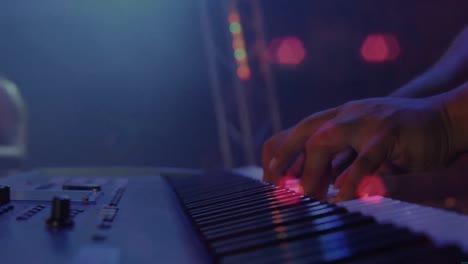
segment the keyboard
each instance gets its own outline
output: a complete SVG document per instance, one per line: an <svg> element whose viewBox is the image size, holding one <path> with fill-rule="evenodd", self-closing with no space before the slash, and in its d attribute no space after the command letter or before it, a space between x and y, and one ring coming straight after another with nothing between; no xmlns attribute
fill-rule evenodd
<svg viewBox="0 0 468 264"><path fill-rule="evenodd" d="M280 188L271 184L226 172L215 172L187 178L169 177L168 179L179 197L181 205L188 216L202 243L211 257L211 262L226 263L461 263L468 260L468 217L447 211L412 204L377 196L335 204L319 201L311 197L303 196L289 189Z"/></svg>
<svg viewBox="0 0 468 264"><path fill-rule="evenodd" d="M242 173L230 171L204 171L133 168L111 168L107 169L65 169L32 171L0 179L0 263L91 264L164 263L347 263L461 263L468 261L468 218L464 215L376 196L334 204L297 194L291 189L281 188L246 176Z"/></svg>

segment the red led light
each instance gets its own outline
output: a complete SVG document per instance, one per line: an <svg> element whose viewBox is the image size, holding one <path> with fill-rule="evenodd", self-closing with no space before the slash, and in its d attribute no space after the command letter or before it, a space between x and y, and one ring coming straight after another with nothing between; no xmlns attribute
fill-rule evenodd
<svg viewBox="0 0 468 264"><path fill-rule="evenodd" d="M358 186L357 190L357 194L359 198L366 198L372 196L385 196L387 192L385 185L381 178L376 176L367 176L363 178Z"/></svg>
<svg viewBox="0 0 468 264"><path fill-rule="evenodd" d="M302 195L303 193L303 189L301 185L300 184L300 180L297 178L293 176L283 176L285 177L281 178L279 185L280 187L292 190L297 193Z"/></svg>
<svg viewBox="0 0 468 264"><path fill-rule="evenodd" d="M306 52L303 42L299 38L295 37L285 37L287 38L274 39L270 44L266 55L267 59L272 63L286 65L297 65L303 62L304 58L305 60Z"/></svg>
<svg viewBox="0 0 468 264"><path fill-rule="evenodd" d="M373 34L366 37L361 47L361 55L365 61L372 63L379 63L396 60L398 58L401 51L399 43L396 37L392 34Z"/></svg>
<svg viewBox="0 0 468 264"><path fill-rule="evenodd" d="M295 177L291 176L285 176L281 178L279 183L279 187L289 189L303 196L303 192L302 187L300 184L300 180ZM290 196L289 195L285 196L284 195L275 193L275 200L278 201L283 204L294 204L298 203L300 198L299 196L293 199L292 200Z"/></svg>

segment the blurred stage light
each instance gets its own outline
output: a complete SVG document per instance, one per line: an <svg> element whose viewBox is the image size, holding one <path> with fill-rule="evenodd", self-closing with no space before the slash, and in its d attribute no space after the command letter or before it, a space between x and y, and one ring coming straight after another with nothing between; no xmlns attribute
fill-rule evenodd
<svg viewBox="0 0 468 264"><path fill-rule="evenodd" d="M399 43L395 35L391 34L372 34L367 36L362 45L360 50L362 58L367 62L372 63L381 63L385 62L394 61L399 57L401 51Z"/></svg>
<svg viewBox="0 0 468 264"><path fill-rule="evenodd" d="M246 45L242 31L242 26L240 22L240 17L236 9L233 9L228 17L229 27L232 37L232 46L235 60L237 65L237 69L236 73L238 78L243 81L249 80L251 76L251 71L248 64Z"/></svg>
<svg viewBox="0 0 468 264"><path fill-rule="evenodd" d="M245 44L243 40L234 40L232 46L233 44L232 48L235 50L240 49L245 49Z"/></svg>
<svg viewBox="0 0 468 264"><path fill-rule="evenodd" d="M246 57L246 53L245 49L236 49L234 53L234 55L236 59L236 60L241 61L245 59Z"/></svg>
<svg viewBox="0 0 468 264"><path fill-rule="evenodd" d="M303 43L301 40L295 37L284 38L280 45L277 52L277 58L279 63L282 64L296 65L301 63L305 57L305 51Z"/></svg>
<svg viewBox="0 0 468 264"><path fill-rule="evenodd" d="M250 69L249 67L245 65L242 65L238 67L237 71L237 75L239 79L244 80L248 80L250 78L251 74Z"/></svg>
<svg viewBox="0 0 468 264"><path fill-rule="evenodd" d="M235 23L240 23L240 18L238 14L236 13L231 13L228 18L228 21L230 24Z"/></svg>
<svg viewBox="0 0 468 264"><path fill-rule="evenodd" d="M306 55L306 51L303 43L299 38L295 37L287 37L275 39L271 42L267 51L267 58L270 63L286 65L297 65L303 62Z"/></svg>
<svg viewBox="0 0 468 264"><path fill-rule="evenodd" d="M241 31L241 24L238 22L232 22L234 23L230 23L230 29L231 33L235 34L239 34Z"/></svg>

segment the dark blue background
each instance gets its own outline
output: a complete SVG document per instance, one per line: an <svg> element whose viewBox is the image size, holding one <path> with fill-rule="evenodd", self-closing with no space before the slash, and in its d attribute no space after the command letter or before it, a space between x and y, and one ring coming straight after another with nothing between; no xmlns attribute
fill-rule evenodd
<svg viewBox="0 0 468 264"><path fill-rule="evenodd" d="M30 164L34 166L41 165L147 165L198 166L202 155L210 148L216 148L216 133L201 37L197 7L195 1L129 1L125 0L109 1L59 1L51 0L31 1L1 1L0 6L0 71L18 84L28 104L30 117L29 128Z"/></svg>
<svg viewBox="0 0 468 264"><path fill-rule="evenodd" d="M85 0L75 1L53 0L1 0L0 5L0 72L18 84L28 104L29 112L29 166L113 165L220 166L217 151L217 135L196 0L111 0L107 1ZM303 39L307 52L306 62L296 67L274 67L284 127L289 126L312 112L358 98L385 95L423 71L437 59L460 29L467 24L468 2L464 0L436 1L385 1L363 0L357 1L263 0L268 40L293 35ZM402 54L395 63L369 64L360 59L359 48L366 35L379 32L395 34L401 42ZM210 12L219 12L214 6Z"/></svg>

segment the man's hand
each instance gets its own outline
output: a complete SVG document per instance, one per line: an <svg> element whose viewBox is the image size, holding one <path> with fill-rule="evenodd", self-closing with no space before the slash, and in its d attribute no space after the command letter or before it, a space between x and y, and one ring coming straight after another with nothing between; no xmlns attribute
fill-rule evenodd
<svg viewBox="0 0 468 264"><path fill-rule="evenodd" d="M325 194L328 186L331 182L332 161L338 159L342 160L352 152L356 152L356 157L340 175L334 184L341 189L337 200L347 200L357 197L356 190L364 177L374 175L384 167L398 168L410 172L415 172L444 167L455 155L450 137L450 125L441 96L422 99L384 98L369 99L351 102L338 107L314 114L301 121L295 126L272 137L264 144L262 162L264 169L264 180L275 184L279 183L280 178L288 174L298 174L301 178L301 184L305 194L322 198Z"/></svg>

